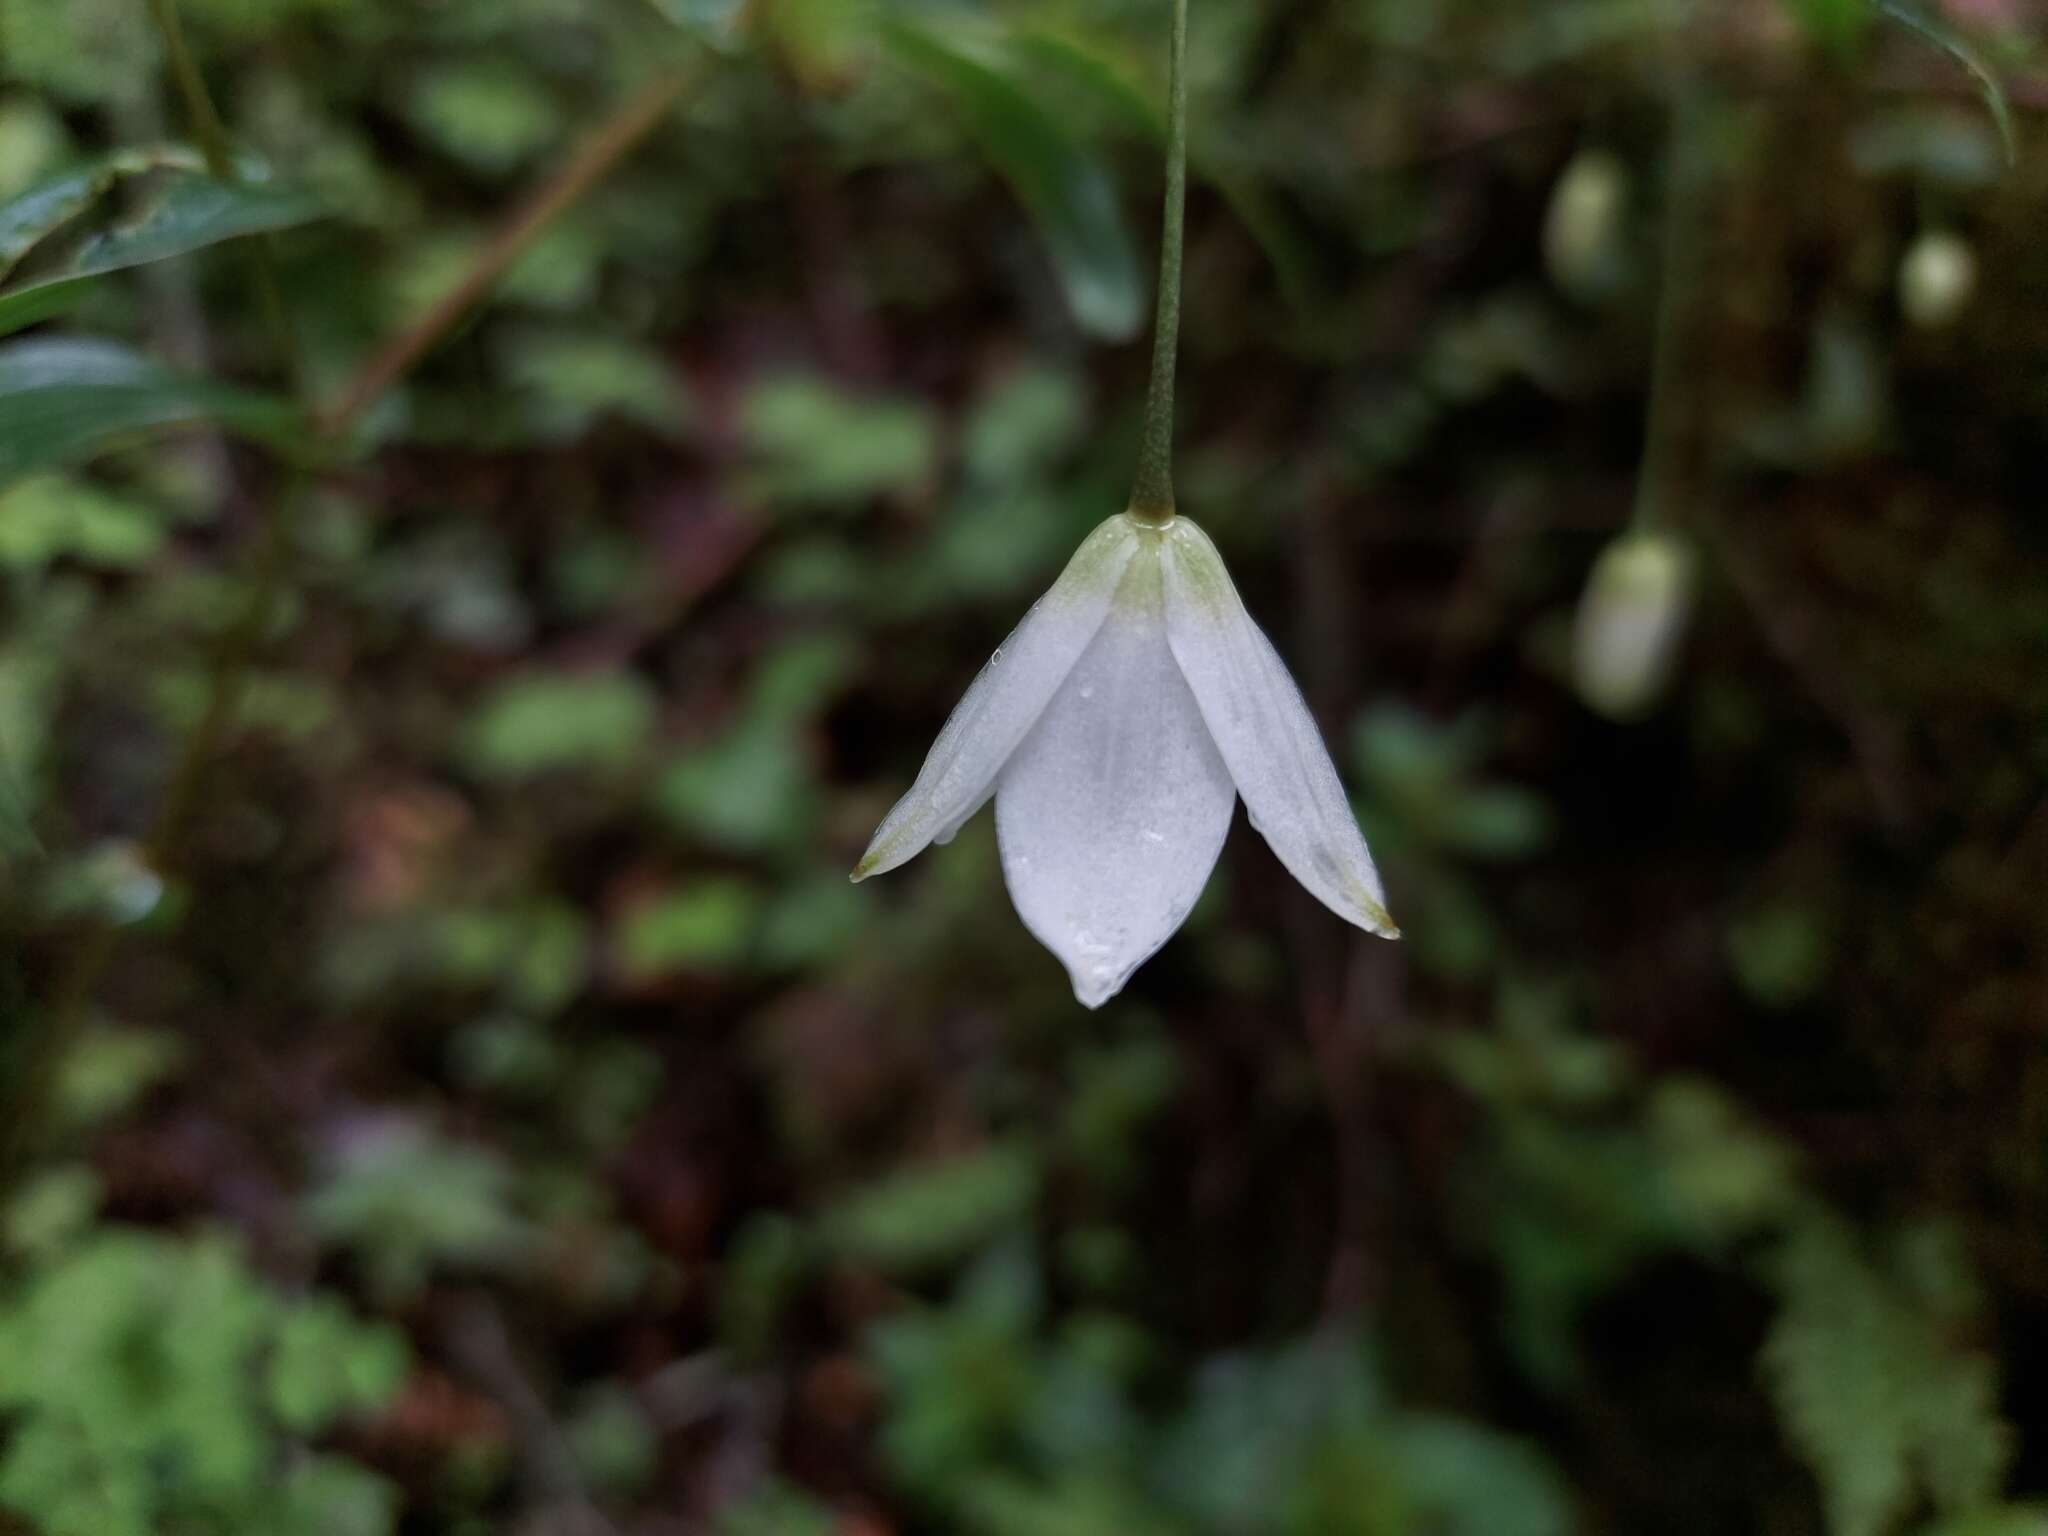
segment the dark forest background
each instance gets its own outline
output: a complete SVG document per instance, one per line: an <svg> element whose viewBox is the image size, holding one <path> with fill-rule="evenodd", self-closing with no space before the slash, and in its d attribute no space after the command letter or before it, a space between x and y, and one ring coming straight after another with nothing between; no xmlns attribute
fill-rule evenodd
<svg viewBox="0 0 2048 1536"><path fill-rule="evenodd" d="M1135 458L1155 257L1167 6L1161 0L0 0L0 1529L44 1536L2037 1536L2048 1531L2048 86L2023 0L1197 0L1179 484L1310 696L1386 875L1397 946L1346 929L1296 887L1243 822L1181 935L1098 1015L1008 905L987 819L883 881L845 875L964 687L1082 536L1122 504ZM1690 565L1613 631L1579 612L1600 555L1636 516ZM1677 628L1669 677L1589 695L1573 636Z"/></svg>

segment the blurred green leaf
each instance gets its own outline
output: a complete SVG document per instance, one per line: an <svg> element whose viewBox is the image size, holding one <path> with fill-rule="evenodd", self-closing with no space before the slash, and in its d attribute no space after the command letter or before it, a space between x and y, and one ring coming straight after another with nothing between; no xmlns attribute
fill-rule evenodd
<svg viewBox="0 0 2048 1536"><path fill-rule="evenodd" d="M1541 850L1551 840L1552 820L1546 803L1533 792L1514 785L1474 786L1446 810L1441 833L1445 844L1476 859L1511 859L1525 857Z"/></svg>
<svg viewBox="0 0 2048 1536"><path fill-rule="evenodd" d="M1282 1536L1363 1536L1424 1530L1449 1536L1566 1536L1575 1526L1561 1480L1534 1451L1508 1436L1442 1415L1402 1413L1391 1403L1371 1353L1357 1337L1336 1333L1265 1354L1220 1356L1203 1375L1188 1413L1167 1442L1162 1465L1167 1484L1203 1529L1272 1531Z"/></svg>
<svg viewBox="0 0 2048 1536"><path fill-rule="evenodd" d="M1735 1103L1709 1084L1685 1077L1668 1077L1654 1085L1647 1114L1650 1143L1680 1220L1708 1243L1745 1237L1793 1211L1799 1196L1794 1153L1786 1144L1750 1119Z"/></svg>
<svg viewBox="0 0 2048 1536"><path fill-rule="evenodd" d="M307 1338L289 1341L294 1317L320 1316L318 1354L345 1379L339 1395L323 1390L321 1408L370 1407L387 1399L403 1366L403 1350L391 1330L358 1326L338 1303L323 1298L289 1307L221 1237L180 1238L109 1227L0 1291L0 1406L9 1424L0 1452L0 1505L50 1536L157 1536L166 1531L204 1531L225 1536L388 1536L395 1522L396 1490L375 1475L335 1455L309 1456L288 1423L273 1414L258 1365L281 1351L305 1356ZM363 1352L380 1357L373 1369L363 1369ZM299 1428L328 1415L296 1417Z"/></svg>
<svg viewBox="0 0 2048 1536"><path fill-rule="evenodd" d="M713 743L682 756L661 773L652 790L652 808L665 821L720 848L744 852L763 851L805 839L814 824L818 796L813 768L804 747L791 731L763 721L749 720Z"/></svg>
<svg viewBox="0 0 2048 1536"><path fill-rule="evenodd" d="M814 1245L800 1224L777 1212L761 1212L751 1216L735 1236L726 1256L724 1281L719 1288L719 1334L722 1344L744 1363L769 1358L784 1312L807 1276L815 1257Z"/></svg>
<svg viewBox="0 0 2048 1536"><path fill-rule="evenodd" d="M760 895L749 882L730 878L702 879L633 907L621 921L617 938L619 958L631 975L646 979L678 970L723 970L742 962L753 944L760 911Z"/></svg>
<svg viewBox="0 0 2048 1536"><path fill-rule="evenodd" d="M8 75L45 89L68 104L93 103L128 105L160 64L161 42L141 0L9 0L0 7L0 59L5 59Z"/></svg>
<svg viewBox="0 0 2048 1536"><path fill-rule="evenodd" d="M0 198L12 199L33 186L66 158L70 138L60 115L47 102L23 92L0 96Z"/></svg>
<svg viewBox="0 0 2048 1536"><path fill-rule="evenodd" d="M1872 8L1872 0L1788 0L1788 8L1815 43L1838 56L1850 55L1865 35Z"/></svg>
<svg viewBox="0 0 2048 1536"><path fill-rule="evenodd" d="M548 440L569 440L583 433L600 417L611 416L634 423L666 438L678 438L688 429L692 411L678 375L656 351L623 339L571 331L521 333L508 346L509 371L516 387L531 400L530 415L535 430Z"/></svg>
<svg viewBox="0 0 2048 1536"><path fill-rule="evenodd" d="M343 1148L332 1170L305 1203L307 1223L317 1236L352 1250L365 1264L373 1288L389 1299L415 1294L438 1266L495 1267L517 1256L526 1230L511 1208L511 1169L494 1152L446 1141L414 1124L396 1124L379 1128Z"/></svg>
<svg viewBox="0 0 2048 1536"><path fill-rule="evenodd" d="M1079 1053L1071 1069L1072 1087L1063 1113L1062 1139L1072 1156L1095 1178L1114 1189L1135 1175L1140 1165L1138 1142L1142 1128L1169 1103L1180 1081L1179 1060L1165 1039L1142 1037L1091 1048Z"/></svg>
<svg viewBox="0 0 2048 1536"><path fill-rule="evenodd" d="M763 919L759 948L762 965L800 970L821 965L851 952L872 915L870 907L845 877L844 870L834 867L786 884L772 900Z"/></svg>
<svg viewBox="0 0 2048 1536"><path fill-rule="evenodd" d="M750 388L742 405L742 429L760 465L753 480L758 494L772 501L830 506L855 505L881 495L912 489L930 476L937 457L937 429L929 409L916 401L869 400L849 395L817 375L791 374L765 380Z"/></svg>
<svg viewBox="0 0 2048 1536"><path fill-rule="evenodd" d="M436 146L486 172L500 172L516 168L554 140L561 131L560 112L541 80L509 59L484 57L462 59L433 66L414 83L408 103L410 117Z"/></svg>
<svg viewBox="0 0 2048 1536"><path fill-rule="evenodd" d="M122 1112L183 1065L188 1052L184 1041L169 1030L101 1027L84 1032L66 1054L60 1066L56 1087L57 1111L64 1125L79 1129L90 1128Z"/></svg>
<svg viewBox="0 0 2048 1536"><path fill-rule="evenodd" d="M657 1432L633 1393L618 1383L604 1383L586 1391L565 1426L564 1435L584 1483L598 1494L613 1497L638 1491L651 1480L657 1465L659 1446Z"/></svg>
<svg viewBox="0 0 2048 1536"><path fill-rule="evenodd" d="M906 1169L839 1202L823 1219L822 1230L827 1242L841 1252L890 1271L916 1271L956 1259L1025 1220L1038 1194L1038 1160L1022 1142L999 1142L928 1168Z"/></svg>
<svg viewBox="0 0 2048 1536"><path fill-rule="evenodd" d="M88 1166L64 1165L42 1170L16 1191L0 1213L0 1240L18 1254L45 1261L89 1227L105 1196L102 1181Z"/></svg>
<svg viewBox="0 0 2048 1536"><path fill-rule="evenodd" d="M466 1086L523 1098L540 1097L555 1081L561 1069L561 1054L546 1029L526 1018L494 1016L470 1023L455 1035L450 1045L450 1065L457 1079Z"/></svg>
<svg viewBox="0 0 2048 1536"><path fill-rule="evenodd" d="M371 1536L387 1536L397 1529L401 1491L397 1485L367 1468L337 1455L325 1454L296 1459L284 1475L272 1501L251 1522L250 1536Z"/></svg>
<svg viewBox="0 0 2048 1536"><path fill-rule="evenodd" d="M562 1086L562 1107L565 1120L586 1147L604 1150L615 1149L629 1139L662 1090L664 1080L661 1060L651 1048L635 1040L614 1038L593 1044L580 1054Z"/></svg>
<svg viewBox="0 0 2048 1536"><path fill-rule="evenodd" d="M1476 770L1488 752L1490 732L1476 715L1445 725L1406 708L1392 705L1374 708L1361 718L1354 733L1356 759L1380 809L1403 839L1479 860L1525 857L1543 848L1552 833L1548 806L1536 794L1519 786L1478 780Z"/></svg>
<svg viewBox="0 0 2048 1536"><path fill-rule="evenodd" d="M149 504L70 477L55 474L31 476L0 493L0 565L16 569L37 568L67 557L107 568L134 567L156 552L165 541L164 514Z"/></svg>
<svg viewBox="0 0 2048 1536"><path fill-rule="evenodd" d="M472 770L488 779L519 779L567 769L616 770L629 764L652 735L657 708L651 688L633 673L613 672L590 676L536 672L500 683L480 704L466 725L464 755Z"/></svg>
<svg viewBox="0 0 2048 1536"><path fill-rule="evenodd" d="M361 1323L337 1299L321 1296L298 1303L288 1311L278 1331L269 1364L267 1383L272 1408L283 1425L297 1433L317 1433L343 1414L376 1410L390 1401L408 1369L408 1353L403 1337L392 1328Z"/></svg>
<svg viewBox="0 0 2048 1536"><path fill-rule="evenodd" d="M976 1261L945 1306L916 1310L885 1319L867 1333L866 1352L890 1387L892 1409L878 1436L884 1459L909 1487L942 1503L951 1503L989 1474L989 1463L1017 1444L1019 1424L1030 1410L1034 1393L1034 1331L1045 1303L1028 1245L1006 1242Z"/></svg>
<svg viewBox="0 0 2048 1536"><path fill-rule="evenodd" d="M1439 1414L1404 1414L1389 1424L1384 1441L1387 1453L1399 1468L1405 1506L1412 1526L1452 1536L1568 1536L1579 1527L1563 1480L1533 1447L1484 1426Z"/></svg>
<svg viewBox="0 0 2048 1536"><path fill-rule="evenodd" d="M204 164L196 152L181 146L117 149L20 192L0 208L0 279L4 279L33 247L93 207L122 178L167 168L190 174L203 172Z"/></svg>
<svg viewBox="0 0 2048 1536"><path fill-rule="evenodd" d="M27 252L80 218L124 179L161 172L163 185L151 188L144 208L69 242L60 257L13 286L0 291L0 335L52 314L81 299L94 279L113 272L174 257L240 237L294 227L324 216L319 202L296 190L255 182L222 180L202 172L185 149L119 151L88 167L46 183L0 208L0 277Z"/></svg>
<svg viewBox="0 0 2048 1536"><path fill-rule="evenodd" d="M1828 1219L1814 1219L1788 1238L1773 1265L1784 1300L1763 1353L1764 1374L1788 1434L1822 1484L1832 1536L1884 1536L1898 1529L1923 1493L1943 1515L1961 1515L1986 1504L1997 1494L2012 1450L2012 1433L1998 1415L1997 1366L1992 1358L1959 1346L1951 1331L1857 1252L1852 1235Z"/></svg>
<svg viewBox="0 0 2048 1536"><path fill-rule="evenodd" d="M1190 173L1212 185L1226 200L1271 264L1282 294L1298 315L1312 319L1320 297L1311 251L1302 234L1256 174L1232 163L1228 157L1229 134L1202 135L1189 148ZM1127 125L1164 146L1166 131L1163 99L1146 94L1123 63L1093 39L1067 31L1032 29L1019 32L1015 48L1022 59L1082 88L1110 108Z"/></svg>
<svg viewBox="0 0 2048 1536"><path fill-rule="evenodd" d="M652 809L666 821L716 847L745 852L800 848L812 839L819 808L818 771L805 733L817 712L839 691L854 665L846 641L832 634L799 638L778 646L755 672L742 718L721 736L678 757L658 778L652 790Z"/></svg>
<svg viewBox="0 0 2048 1536"><path fill-rule="evenodd" d="M898 18L885 28L884 36L897 61L944 88L958 105L973 134L1037 222L1078 324L1091 334L1113 341L1130 339L1142 323L1147 290L1113 179L1107 169L1009 76L971 56L932 31Z"/></svg>
<svg viewBox="0 0 2048 1536"><path fill-rule="evenodd" d="M787 1482L776 1479L723 1509L713 1529L713 1536L832 1536L843 1528L831 1509ZM664 0L672 4L681 0Z"/></svg>
<svg viewBox="0 0 2048 1536"><path fill-rule="evenodd" d="M1027 476L1044 474L1061 455L1073 449L1088 426L1087 397L1082 381L1070 371L1035 365L999 377L976 401L963 429L964 456L969 474L985 488L1008 488Z"/></svg>
<svg viewBox="0 0 2048 1536"><path fill-rule="evenodd" d="M161 430L209 422L278 447L293 448L304 441L304 424L297 407L283 399L174 373L117 343L92 338L28 338L0 345L0 489L36 471L81 460L118 441Z"/></svg>
<svg viewBox="0 0 2048 1536"><path fill-rule="evenodd" d="M1730 923L1725 940L1727 958L1739 984L1753 1000L1774 1010L1793 1007L1813 996L1824 982L1832 963L1832 945L1826 927L1814 912L1796 905L1774 905L1748 913Z"/></svg>

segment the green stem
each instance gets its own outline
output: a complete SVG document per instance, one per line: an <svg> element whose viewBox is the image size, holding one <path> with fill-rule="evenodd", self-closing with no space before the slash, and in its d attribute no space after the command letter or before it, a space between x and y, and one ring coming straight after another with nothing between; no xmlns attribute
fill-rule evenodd
<svg viewBox="0 0 2048 1536"><path fill-rule="evenodd" d="M1667 196L1644 447L1631 526L1642 533L1668 525L1679 469L1680 415L1674 402L1687 371L1686 347L1680 334L1686 305L1700 276L1705 233L1702 224L1706 170L1703 140L1705 108L1702 84L1684 49L1685 16L1679 0L1665 0L1660 8L1667 47L1671 103Z"/></svg>
<svg viewBox="0 0 2048 1536"><path fill-rule="evenodd" d="M164 43L167 59L195 139L212 175L224 181L239 180L227 132L183 31L176 0L149 0L151 15ZM254 293L277 363L297 382L297 341L284 302L268 236L253 241L251 261Z"/></svg>
<svg viewBox="0 0 2048 1536"><path fill-rule="evenodd" d="M1137 471L1129 511L1141 521L1163 524L1175 515L1172 469L1175 370L1179 319L1184 224L1187 94L1185 63L1188 0L1174 0L1169 72L1169 111L1167 145L1167 175L1153 354Z"/></svg>
<svg viewBox="0 0 2048 1536"><path fill-rule="evenodd" d="M185 105L192 132L213 176L227 181L234 177L230 147L225 128L187 43L174 0L149 0L152 17L164 42L167 58Z"/></svg>

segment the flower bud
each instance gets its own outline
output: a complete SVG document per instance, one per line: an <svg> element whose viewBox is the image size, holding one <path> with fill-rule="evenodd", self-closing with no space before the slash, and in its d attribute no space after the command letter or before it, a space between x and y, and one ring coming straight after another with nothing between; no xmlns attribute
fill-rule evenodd
<svg viewBox="0 0 2048 1536"><path fill-rule="evenodd" d="M1642 715L1660 699L1672 674L1692 604L1693 554L1683 541L1661 532L1627 533L1608 546L1593 568L1578 610L1574 640L1574 680L1581 698L1592 709L1613 719L1628 719Z"/></svg>
<svg viewBox="0 0 2048 1536"><path fill-rule="evenodd" d="M1595 299L1613 290L1620 275L1619 229L1628 191L1627 170L1618 157L1605 150L1584 150L1574 157L1558 180L1546 212L1542 235L1543 254L1549 275L1566 293L1581 299Z"/></svg>
<svg viewBox="0 0 2048 1536"><path fill-rule="evenodd" d="M1901 308L1910 322L1924 329L1940 329L1954 321L1973 295L1977 276L1977 262L1973 249L1964 239L1948 231L1932 231L1917 237L1902 259L1898 279Z"/></svg>

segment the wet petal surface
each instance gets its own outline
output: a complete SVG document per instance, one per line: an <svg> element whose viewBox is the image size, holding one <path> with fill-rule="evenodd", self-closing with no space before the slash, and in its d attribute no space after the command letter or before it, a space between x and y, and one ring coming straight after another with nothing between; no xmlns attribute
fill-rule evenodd
<svg viewBox="0 0 2048 1536"><path fill-rule="evenodd" d="M946 842L989 796L1004 765L1035 724L1100 628L1136 547L1137 533L1121 514L1100 525L1081 546L1057 580L992 657L945 723L913 785L883 820L853 875L855 881L898 867L934 841Z"/></svg>
<svg viewBox="0 0 2048 1536"><path fill-rule="evenodd" d="M1284 663L1245 609L1214 546L1199 529L1182 517L1165 531L1163 565L1167 633L1171 649L1253 821L1286 868L1309 891L1344 919L1383 937L1399 937L1386 909L1379 877L1315 721Z"/></svg>
<svg viewBox="0 0 2048 1536"><path fill-rule="evenodd" d="M1221 850L1235 798L1232 780L1166 641L1157 533L1147 532L1097 635L1000 777L996 810L1002 863L1013 901L1028 927L1066 965L1078 1000L1094 1008L1119 991L1133 972L1176 931L1199 895Z"/></svg>

